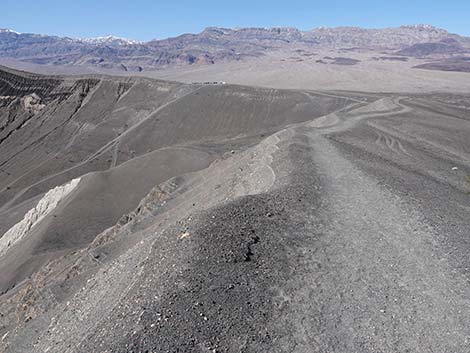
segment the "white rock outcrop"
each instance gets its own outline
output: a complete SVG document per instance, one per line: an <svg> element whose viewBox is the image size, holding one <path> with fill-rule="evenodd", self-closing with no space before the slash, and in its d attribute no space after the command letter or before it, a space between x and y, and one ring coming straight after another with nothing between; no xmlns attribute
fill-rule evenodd
<svg viewBox="0 0 470 353"><path fill-rule="evenodd" d="M31 113L37 113L42 110L45 106L42 102L40 97L37 94L33 93L22 98L22 102L25 110L29 111Z"/></svg>
<svg viewBox="0 0 470 353"><path fill-rule="evenodd" d="M0 239L0 257L6 253L10 247L17 243L27 236L31 229L40 222L57 207L57 206L70 192L76 188L79 183L80 178L72 180L66 184L54 188L47 192L41 199L36 206L27 212L22 220L7 231Z"/></svg>

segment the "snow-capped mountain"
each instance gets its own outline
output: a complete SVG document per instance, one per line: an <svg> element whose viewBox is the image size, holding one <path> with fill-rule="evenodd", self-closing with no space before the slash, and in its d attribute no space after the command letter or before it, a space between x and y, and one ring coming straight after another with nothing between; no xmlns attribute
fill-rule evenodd
<svg viewBox="0 0 470 353"><path fill-rule="evenodd" d="M100 68L130 71L139 71L173 65L211 64L222 61L232 61L269 54L270 49L300 45L315 48L329 48L334 49L355 48L396 51L404 50L402 54L408 53L412 56L426 56L434 54L460 54L470 51L470 38L450 33L445 30L428 25L410 25L393 28L371 29L355 27L338 27L334 28L322 27L307 31L286 27L264 28L226 28L210 27L197 34L185 34L172 38L142 42L110 35L93 38L74 38L22 33L9 29L0 29L0 57L19 60L42 65L86 65Z"/></svg>
<svg viewBox="0 0 470 353"><path fill-rule="evenodd" d="M118 37L111 35L106 35L108 36L104 36L92 38L81 38L75 39L78 41L84 43L96 45L100 45L104 44L109 45L133 45L142 44L142 42L135 40L119 37Z"/></svg>
<svg viewBox="0 0 470 353"><path fill-rule="evenodd" d="M19 35L22 34L18 32L7 28L0 28L0 33L7 33Z"/></svg>

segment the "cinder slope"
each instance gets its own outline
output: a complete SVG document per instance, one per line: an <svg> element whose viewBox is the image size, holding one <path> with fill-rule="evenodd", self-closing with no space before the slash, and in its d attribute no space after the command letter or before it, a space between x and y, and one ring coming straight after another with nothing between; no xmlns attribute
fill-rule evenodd
<svg viewBox="0 0 470 353"><path fill-rule="evenodd" d="M305 93L220 85L186 85L139 78L118 78L99 76L86 76L73 78L40 76L4 69L0 74L1 79L0 136L0 215L1 236L21 221L27 212L33 209L48 191L75 178L81 178L79 186L50 213L23 235L21 241L13 243L7 241L7 250L1 254L0 292L6 293L33 274L50 261L84 248L107 228L116 224L122 216L132 211L153 187L173 177L206 168L212 161L231 149L255 143L265 135L288 125L309 120L349 104L348 99Z"/></svg>
<svg viewBox="0 0 470 353"><path fill-rule="evenodd" d="M181 95L127 128L120 136L104 141L99 153L119 143L109 170L85 174L67 202L58 206L67 221L43 224L57 231L71 223L86 230L103 208L117 214L129 208L120 218L101 231L97 226L81 244L72 244L74 237L49 238L50 232L30 234L42 243L36 249L51 249L57 252L20 284L3 294L0 300L2 349L7 352L165 352L170 351L193 352L444 352L459 353L469 351L470 299L468 251L470 168L470 142L467 138L470 99L467 95L445 94L424 95L366 94L350 92L292 92L229 86L194 87L178 86ZM4 211L20 212L22 195L13 202L5 202ZM63 251L53 247L65 238L70 242ZM145 154L143 145L156 150ZM120 152L132 150L135 156Z"/></svg>

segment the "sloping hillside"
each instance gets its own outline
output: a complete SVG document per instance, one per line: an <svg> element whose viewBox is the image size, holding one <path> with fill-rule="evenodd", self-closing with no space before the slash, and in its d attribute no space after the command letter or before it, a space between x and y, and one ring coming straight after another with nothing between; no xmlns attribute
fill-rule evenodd
<svg viewBox="0 0 470 353"><path fill-rule="evenodd" d="M48 77L1 69L0 148L0 351L5 352L316 352L465 352L469 350L470 304L468 241L470 176L470 96L460 93L411 94L278 90L219 84L183 84L139 78L120 78L104 76Z"/></svg>
<svg viewBox="0 0 470 353"><path fill-rule="evenodd" d="M136 78L86 77L72 78L35 76L5 69L0 72L2 106L0 110L0 165L2 176L0 183L0 229L3 233L22 220L25 213L35 205L45 193L76 178L81 178L75 190L38 224L34 226L19 244L10 244L1 259L5 271L0 277L0 290L6 292L37 270L40 265L56 257L84 247L105 229L116 224L120 217L132 211L152 188L170 178L205 168L215 159L235 146L258 141L264 136L288 125L309 120L313 117L324 115L348 103L345 99L299 92L268 90L222 85L188 85Z"/></svg>

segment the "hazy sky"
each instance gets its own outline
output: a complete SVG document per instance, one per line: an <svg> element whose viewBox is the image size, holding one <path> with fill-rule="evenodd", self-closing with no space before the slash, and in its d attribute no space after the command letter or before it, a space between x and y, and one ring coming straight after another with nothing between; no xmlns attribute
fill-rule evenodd
<svg viewBox="0 0 470 353"><path fill-rule="evenodd" d="M89 37L110 34L143 40L173 36L189 32L198 32L208 26L242 27L253 26L258 27L291 26L306 30L320 26L331 26L350 25L368 27L383 27L422 23L431 24L442 27L459 34L470 35L470 0L405 0L355 0L351 1L341 0L268 1L244 0L229 1L225 0L212 1L196 0L167 0L163 1L139 0L129 1L117 0L1 0L0 27L11 28L21 32L29 32L78 37Z"/></svg>

